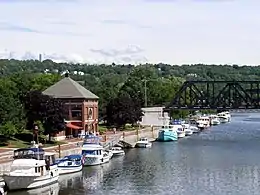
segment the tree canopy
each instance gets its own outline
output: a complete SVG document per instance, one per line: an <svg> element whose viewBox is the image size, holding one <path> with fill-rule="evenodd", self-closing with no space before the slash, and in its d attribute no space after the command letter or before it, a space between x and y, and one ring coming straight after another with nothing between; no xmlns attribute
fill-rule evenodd
<svg viewBox="0 0 260 195"><path fill-rule="evenodd" d="M163 106L168 104L172 99L184 81L189 80L260 80L260 66L218 65L207 65L203 64L185 65L170 65L161 63L157 64L145 64L137 66L131 65L118 65L114 64L108 65L101 64L99 65L79 64L57 63L50 60L45 60L42 62L35 60L20 61L11 59L13 60L0 60L0 133L10 137L26 128L31 128L33 122L38 121L42 121L46 134L51 129L58 130L62 124L62 114L56 114L64 112L60 109L62 103L48 97L43 96L40 92L44 90L62 78L62 74L69 72L72 79L78 81L89 90L99 96L99 117L108 119L109 123L121 126L125 123L135 123L140 117L140 108L144 106L146 101L148 106Z"/></svg>
<svg viewBox="0 0 260 195"><path fill-rule="evenodd" d="M143 114L141 108L141 104L138 99L131 98L129 95L124 94L112 99L111 99L106 108L106 114L107 112L106 119L107 123L111 126L122 127L126 124L130 124L134 125L137 121L140 121Z"/></svg>

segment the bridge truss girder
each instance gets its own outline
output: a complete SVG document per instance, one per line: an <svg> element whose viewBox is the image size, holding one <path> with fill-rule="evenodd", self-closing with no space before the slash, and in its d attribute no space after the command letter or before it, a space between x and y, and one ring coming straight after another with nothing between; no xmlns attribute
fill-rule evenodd
<svg viewBox="0 0 260 195"><path fill-rule="evenodd" d="M234 109L260 109L260 81L187 81L183 83L180 89L176 94L172 101L164 110L179 109Z"/></svg>

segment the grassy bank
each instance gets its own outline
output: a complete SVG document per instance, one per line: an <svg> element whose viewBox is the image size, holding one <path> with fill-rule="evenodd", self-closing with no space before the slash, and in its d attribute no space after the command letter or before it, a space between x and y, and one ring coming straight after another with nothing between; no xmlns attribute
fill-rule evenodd
<svg viewBox="0 0 260 195"><path fill-rule="evenodd" d="M33 135L31 131L25 130L23 132L12 137L8 137L0 136L0 149L1 147L10 148L22 148L30 146L33 139ZM43 147L49 147L61 144L65 144L67 142L63 142L47 141L45 136L41 135L39 137L39 142L43 144Z"/></svg>

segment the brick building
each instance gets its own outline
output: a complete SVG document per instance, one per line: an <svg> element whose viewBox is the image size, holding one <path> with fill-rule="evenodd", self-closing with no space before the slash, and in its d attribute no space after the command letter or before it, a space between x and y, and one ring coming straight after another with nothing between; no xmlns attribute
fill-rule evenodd
<svg viewBox="0 0 260 195"><path fill-rule="evenodd" d="M79 134L85 134L85 132L96 132L98 129L98 96L97 96L85 88L77 82L70 78L68 74L65 74L65 77L55 84L43 91L43 94L51 96L59 99L64 102L68 112L65 120L67 129L54 136L56 140L62 140L66 138L75 137Z"/></svg>

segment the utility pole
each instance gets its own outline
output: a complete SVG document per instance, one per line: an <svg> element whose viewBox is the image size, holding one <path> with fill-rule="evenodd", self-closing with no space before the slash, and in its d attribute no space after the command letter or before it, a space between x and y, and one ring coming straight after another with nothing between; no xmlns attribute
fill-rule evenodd
<svg viewBox="0 0 260 195"><path fill-rule="evenodd" d="M144 85L145 89L145 107L147 107L147 81L148 80L144 79L144 83L145 87Z"/></svg>

